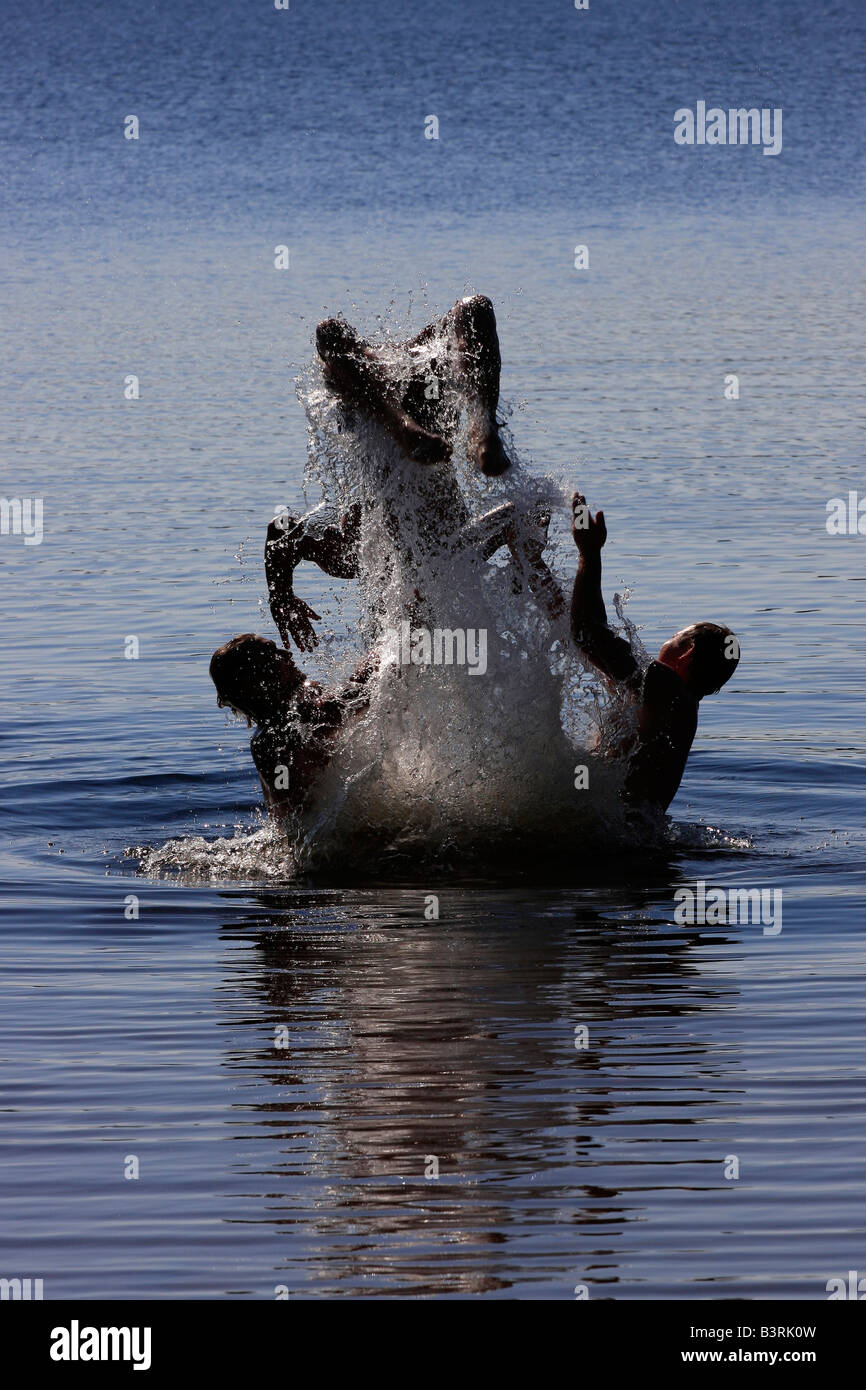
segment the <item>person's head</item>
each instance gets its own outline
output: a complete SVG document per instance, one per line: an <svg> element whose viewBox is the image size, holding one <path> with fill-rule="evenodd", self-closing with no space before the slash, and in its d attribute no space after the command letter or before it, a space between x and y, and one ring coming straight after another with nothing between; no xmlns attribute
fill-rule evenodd
<svg viewBox="0 0 866 1390"><path fill-rule="evenodd" d="M251 634L244 634L230 640L215 652L210 663L210 675L216 687L219 705L229 707L253 723L271 722L287 705L304 679L289 653L270 640Z"/></svg>
<svg viewBox="0 0 866 1390"><path fill-rule="evenodd" d="M716 692L727 682L738 664L740 651L738 640L730 629L723 625L707 622L700 622L680 631L662 646L659 652L658 661L676 672L697 699Z"/></svg>

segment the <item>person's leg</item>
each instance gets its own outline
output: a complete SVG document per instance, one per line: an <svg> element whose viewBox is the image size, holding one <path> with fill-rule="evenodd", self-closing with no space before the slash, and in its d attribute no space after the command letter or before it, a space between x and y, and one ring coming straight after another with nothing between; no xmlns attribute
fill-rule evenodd
<svg viewBox="0 0 866 1390"><path fill-rule="evenodd" d="M487 296L477 295L459 301L446 317L452 326L458 350L460 367L470 411L469 434L469 453L486 475L499 477L510 465L500 439L496 419L500 385L501 358L493 304Z"/></svg>
<svg viewBox="0 0 866 1390"><path fill-rule="evenodd" d="M419 463L430 464L441 462L450 457L451 447L445 438L425 428L409 415L403 405L400 385L387 370L376 350L364 342L351 326L341 320L333 318L319 324L316 331L317 351L324 365L326 379L336 392L352 405L369 411L388 431L408 456Z"/></svg>
<svg viewBox="0 0 866 1390"><path fill-rule="evenodd" d="M458 301L448 313L401 346L408 356L405 373L397 373L387 363L382 349L370 346L343 319L324 320L317 328L317 349L325 367L326 380L350 403L369 410L383 423L408 456L422 463L441 462L451 456L451 438L456 424L455 393L461 395L469 411L469 455L487 476L500 476L509 466L496 423L501 366L501 358L493 303L485 296L477 295ZM424 350L436 354L423 364L411 359ZM435 353L437 338L442 344L441 353Z"/></svg>
<svg viewBox="0 0 866 1390"><path fill-rule="evenodd" d="M399 389L402 409L421 427L446 439L452 446L457 430L461 403L462 385L455 370L456 339L447 315L426 327L415 337L399 345L398 349L405 353L406 371L400 376Z"/></svg>
<svg viewBox="0 0 866 1390"><path fill-rule="evenodd" d="M426 326L414 337L401 344L413 364L403 386L401 403L404 410L420 425L453 440L462 403L469 412L469 456L490 476L500 475L510 465L500 443L496 421L501 362L494 310L488 297L477 295L460 300L441 318Z"/></svg>

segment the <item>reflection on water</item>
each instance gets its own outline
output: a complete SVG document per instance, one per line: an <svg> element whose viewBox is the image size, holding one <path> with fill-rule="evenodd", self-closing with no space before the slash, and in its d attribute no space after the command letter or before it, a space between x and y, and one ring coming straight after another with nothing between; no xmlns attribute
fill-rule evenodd
<svg viewBox="0 0 866 1390"><path fill-rule="evenodd" d="M56 917L26 866L53 856L30 843L0 939L0 1057L15 1059L0 1069L4 1187L0 1194L0 1261L6 1271L45 1278L46 1297L253 1297L343 1294L476 1294L569 1297L583 1284L591 1297L823 1297L827 1279L857 1266L866 1237L863 1213L863 1001L862 884L827 891L848 861L848 849L802 852L786 875L784 931L774 938L749 925L695 930L671 926L675 887L701 876L713 881L767 882L780 866L767 851L713 851L598 876L579 888L426 883L418 887L212 887L107 875L99 882L92 859L52 870L73 910ZM122 918L127 894L140 896L139 919ZM140 1160L140 1180L123 1179L129 1154ZM439 897L439 920L424 919L430 893Z"/></svg>
<svg viewBox="0 0 866 1390"><path fill-rule="evenodd" d="M595 1288L620 1283L630 1224L646 1219L647 1191L657 1186L662 1164L668 1197L703 1189L723 1191L722 1148L711 1159L695 1131L732 1098L732 1055L723 1078L711 1055L713 1019L736 1000L736 983L705 978L686 935L661 928L644 890L620 896L609 917L584 895L530 894L442 894L439 923L425 922L423 893L371 895L369 907L338 894L259 894L260 910L223 928L226 938L252 944L257 969L245 977L246 1020L235 998L226 1066L261 1098L241 1101L259 1145L267 1135L260 1181L267 1211L259 1217L281 1229L286 1250L274 1266L289 1289L468 1294L554 1278L563 1297L577 1281ZM317 1256L309 1269L309 1248L293 1253L293 1228L305 1225ZM640 1136L646 1125L654 1126L649 1146Z"/></svg>

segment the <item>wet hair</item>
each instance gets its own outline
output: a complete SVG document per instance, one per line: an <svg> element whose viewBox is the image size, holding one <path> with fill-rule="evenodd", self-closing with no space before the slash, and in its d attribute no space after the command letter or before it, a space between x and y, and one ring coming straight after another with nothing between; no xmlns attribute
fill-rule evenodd
<svg viewBox="0 0 866 1390"><path fill-rule="evenodd" d="M725 626L709 622L699 622L686 629L679 635L684 638L690 638L693 644L690 671L691 684L700 698L718 691L730 678L739 663L739 644L733 632Z"/></svg>
<svg viewBox="0 0 866 1390"><path fill-rule="evenodd" d="M247 718L259 722L276 704L282 684L282 674L279 668L278 650L274 643L248 633L233 638L213 654L209 669L221 705L227 705Z"/></svg>

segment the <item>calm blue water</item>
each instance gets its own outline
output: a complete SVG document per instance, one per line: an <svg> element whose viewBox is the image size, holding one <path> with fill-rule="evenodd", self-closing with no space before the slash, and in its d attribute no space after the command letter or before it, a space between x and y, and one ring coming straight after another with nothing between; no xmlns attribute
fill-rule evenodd
<svg viewBox="0 0 866 1390"><path fill-rule="evenodd" d="M42 1276L47 1297L257 1297L291 1294L469 1294L614 1298L824 1297L828 1278L866 1267L864 1039L864 537L827 535L826 501L866 487L864 459L862 7L858 4L680 3L441 3L191 4L23 7L2 17L1 495L44 498L43 544L0 535L3 903L0 930L0 1277ZM245 735L216 709L206 661L230 634L268 627L259 546L276 502L298 502L307 428L293 388L321 315L340 310L369 330L381 315L418 326L471 286L497 303L511 430L529 466L565 474L607 513L607 592L630 590L628 611L649 647L699 617L730 622L744 647L735 680L706 706L689 768L671 812L678 831L668 854L590 861L577 844L556 883L406 873L399 883L288 883L268 857L215 855L207 844L256 830L259 801ZM675 147L673 111L696 103L783 108L784 150ZM696 882L783 889L784 928L674 926L674 890ZM196 873L143 877L128 850L181 839ZM354 612L309 572L302 591L344 633ZM290 245L291 270L273 270L273 247ZM440 921L424 920L425 894L440 896ZM126 115L140 116L140 141L123 140ZM589 245L589 270L574 270L574 245ZM126 374L139 375L141 399L124 400ZM440 117L440 141L423 139L428 114ZM738 374L740 399L724 399L726 374ZM123 660L126 635L139 637L139 660Z"/></svg>

